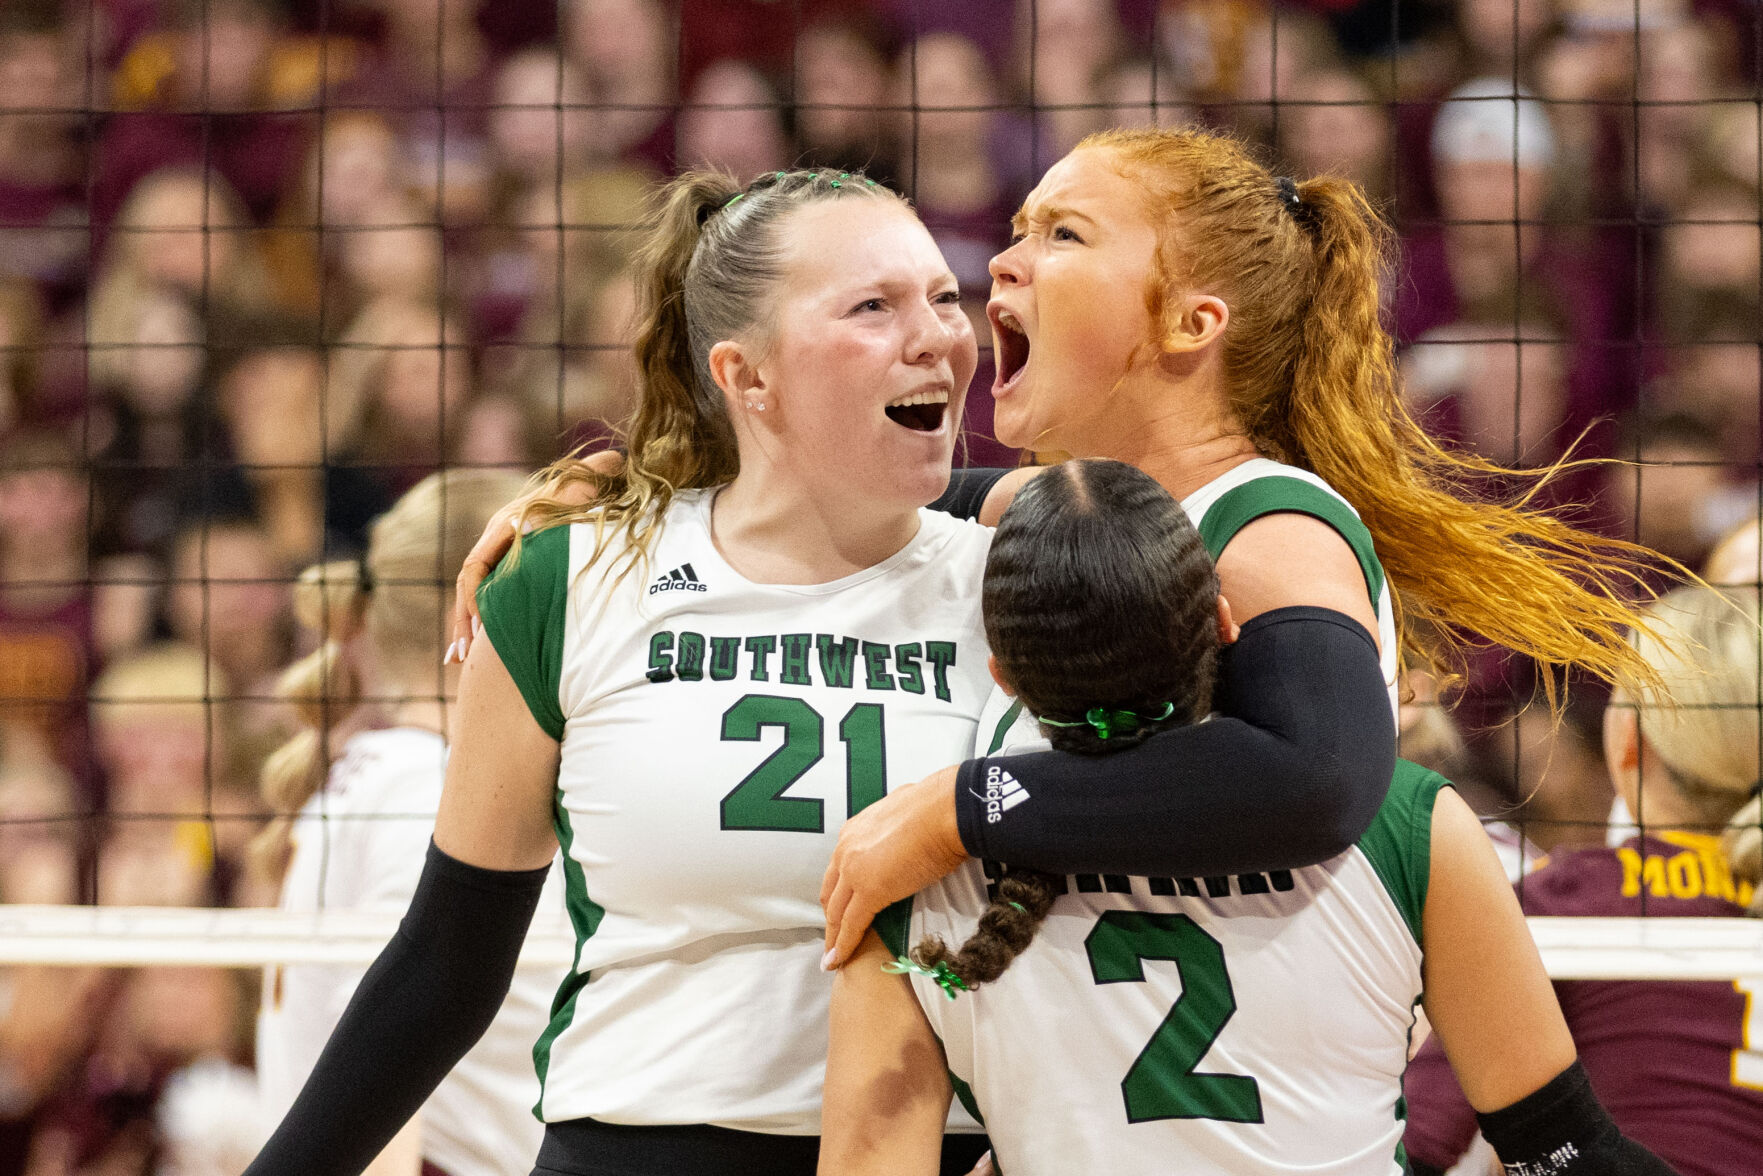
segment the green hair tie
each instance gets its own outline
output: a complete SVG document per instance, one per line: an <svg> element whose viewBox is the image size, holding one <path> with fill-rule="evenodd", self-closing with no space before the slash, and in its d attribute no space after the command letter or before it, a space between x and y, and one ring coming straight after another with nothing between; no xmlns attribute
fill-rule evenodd
<svg viewBox="0 0 1763 1176"><path fill-rule="evenodd" d="M1028 913L1026 909L1022 904L1012 901L1007 901L1007 905L1017 911L1026 915Z"/></svg>
<svg viewBox="0 0 1763 1176"><path fill-rule="evenodd" d="M732 206L743 198L746 193L742 192L734 195L722 206L725 210Z"/></svg>
<svg viewBox="0 0 1763 1176"><path fill-rule="evenodd" d="M1043 717L1038 720L1046 725L1063 728L1074 728L1087 725L1094 729L1098 738L1105 741L1117 733L1129 733L1138 729L1142 723L1163 721L1173 714L1173 703L1169 702L1156 714L1141 714L1127 709L1115 709L1099 706L1090 708L1081 721L1062 721Z"/></svg>
<svg viewBox="0 0 1763 1176"><path fill-rule="evenodd" d="M830 187L833 189L839 189L841 185L840 181L836 180L830 181Z"/></svg>
<svg viewBox="0 0 1763 1176"><path fill-rule="evenodd" d="M902 955L892 962L882 965L882 971L892 974L910 974L922 976L935 982L950 1000L957 999L958 991L972 991L972 986L952 969L946 961L940 961L933 967L927 968Z"/></svg>

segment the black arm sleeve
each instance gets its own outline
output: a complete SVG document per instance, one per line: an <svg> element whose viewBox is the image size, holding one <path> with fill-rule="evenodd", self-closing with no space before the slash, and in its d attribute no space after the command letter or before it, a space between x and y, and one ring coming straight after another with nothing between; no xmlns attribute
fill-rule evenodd
<svg viewBox="0 0 1763 1176"><path fill-rule="evenodd" d="M1583 1066L1577 1061L1534 1093L1505 1108L1476 1116L1485 1137L1509 1172L1518 1176L1677 1176L1674 1170L1657 1156L1621 1133L1593 1092Z"/></svg>
<svg viewBox="0 0 1763 1176"><path fill-rule="evenodd" d="M960 766L956 809L962 841L971 855L1056 873L1106 873L1159 876L1211 876L1300 867L1320 863L1347 849L1368 829L1389 787L1395 760L1395 726L1375 644L1361 625L1335 610L1291 606L1254 617L1221 659L1217 716L1207 722L1159 733L1128 751L1097 757L1057 752L979 759ZM1007 810L987 802L989 773L1007 771L1029 795Z"/></svg>
<svg viewBox="0 0 1763 1176"><path fill-rule="evenodd" d="M1010 471L1004 469L984 468L964 468L953 470L949 485L944 494L930 505L930 509L968 520L976 520L988 494L994 485Z"/></svg>
<svg viewBox="0 0 1763 1176"><path fill-rule="evenodd" d="M506 996L517 958L549 870L497 871L470 866L446 855L431 843L423 874L400 928L363 979L291 1110L247 1171L247 1176L357 1176L379 1153L491 1023Z"/></svg>

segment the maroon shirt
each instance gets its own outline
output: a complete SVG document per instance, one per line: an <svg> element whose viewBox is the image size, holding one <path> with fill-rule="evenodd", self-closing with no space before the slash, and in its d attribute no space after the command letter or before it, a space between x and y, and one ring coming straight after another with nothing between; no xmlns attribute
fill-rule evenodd
<svg viewBox="0 0 1763 1176"><path fill-rule="evenodd" d="M1763 984L1750 982L1750 994L1731 981L1560 981L1554 987L1593 1089L1621 1130L1687 1176L1756 1176L1763 1164L1763 1086L1744 1086L1735 1081L1738 1058L1763 1053L1763 1033L1746 1031L1746 1018ZM1618 849L1587 849L1560 856L1524 879L1518 889L1528 915L1575 916L1740 917L1751 887L1733 882L1714 837L1673 832L1628 842ZM1474 1112L1464 1098L1435 1037L1410 1064L1404 1084L1407 1111L1406 1150L1416 1161L1443 1168L1454 1162L1475 1134Z"/></svg>

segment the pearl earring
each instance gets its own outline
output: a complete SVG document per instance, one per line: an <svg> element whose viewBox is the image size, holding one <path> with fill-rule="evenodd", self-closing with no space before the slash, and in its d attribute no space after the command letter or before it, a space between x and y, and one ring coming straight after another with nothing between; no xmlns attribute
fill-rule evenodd
<svg viewBox="0 0 1763 1176"><path fill-rule="evenodd" d="M750 400L745 403L748 410L756 413L765 411L766 407L765 402L754 400Z"/></svg>

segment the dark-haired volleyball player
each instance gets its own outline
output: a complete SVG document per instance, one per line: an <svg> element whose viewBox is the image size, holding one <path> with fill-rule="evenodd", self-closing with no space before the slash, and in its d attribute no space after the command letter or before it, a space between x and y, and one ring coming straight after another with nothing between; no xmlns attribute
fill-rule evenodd
<svg viewBox="0 0 1763 1176"><path fill-rule="evenodd" d="M1657 1176L1671 1170L1616 1131L1591 1092L1500 864L1473 814L1438 775L1399 761L1387 798L1365 834L1347 851L1309 869L1206 877L1028 876L974 862L879 920L835 990L821 1173L906 1176L934 1172L953 1081L986 1122L1001 1171L1016 1176L1191 1174L1195 1176L1402 1176L1402 1080L1416 1003L1421 1000L1508 1170L1557 1176ZM1003 517L987 563L984 603L996 677L1022 701L1027 731L1106 770L1122 747L1205 716L1220 635L1230 624L1204 544L1180 505L1147 476L1117 462L1089 461L1061 464L1023 490ZM1000 776L987 790L1008 805L1022 790ZM892 961L923 935L910 965Z"/></svg>

